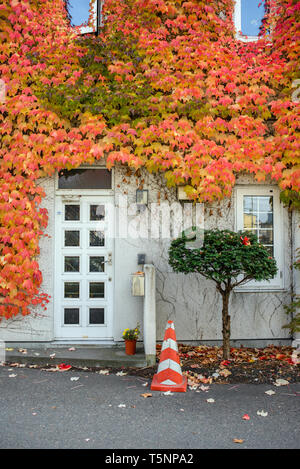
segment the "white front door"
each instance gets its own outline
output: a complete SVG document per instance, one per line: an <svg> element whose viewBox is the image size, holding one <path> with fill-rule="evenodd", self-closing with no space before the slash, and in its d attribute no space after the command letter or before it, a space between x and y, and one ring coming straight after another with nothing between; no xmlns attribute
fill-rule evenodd
<svg viewBox="0 0 300 469"><path fill-rule="evenodd" d="M59 196L56 201L55 279L55 333L56 339L65 340L91 341L112 340L113 310L113 294L114 212L113 198L108 196L69 196Z"/></svg>

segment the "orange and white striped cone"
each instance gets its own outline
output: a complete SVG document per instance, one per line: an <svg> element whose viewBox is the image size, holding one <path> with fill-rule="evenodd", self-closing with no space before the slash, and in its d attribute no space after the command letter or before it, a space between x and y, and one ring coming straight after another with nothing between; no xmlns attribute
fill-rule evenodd
<svg viewBox="0 0 300 469"><path fill-rule="evenodd" d="M151 386L151 390L180 392L186 392L187 386L187 378L182 375L178 350L176 339L175 329L173 321L168 321L165 331L165 337L162 346L160 360L157 372L153 377Z"/></svg>

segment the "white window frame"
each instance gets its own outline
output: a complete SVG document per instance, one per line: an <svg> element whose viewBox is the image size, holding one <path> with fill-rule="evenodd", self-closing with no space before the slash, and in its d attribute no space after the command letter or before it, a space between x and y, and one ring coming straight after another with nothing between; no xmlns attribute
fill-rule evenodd
<svg viewBox="0 0 300 469"><path fill-rule="evenodd" d="M90 0L93 2L92 5L92 13L94 16L93 26L80 26L78 30L80 35L81 34L90 34L94 33L97 34L100 27L103 27L102 8L104 1L105 0Z"/></svg>
<svg viewBox="0 0 300 469"><path fill-rule="evenodd" d="M233 17L234 23L236 30L236 39L240 40L244 42L253 42L258 41L259 37L260 36L246 36L242 34L241 33L241 28L242 20L241 22L242 16L242 9L241 0L235 0L235 4Z"/></svg>
<svg viewBox="0 0 300 469"><path fill-rule="evenodd" d="M114 195L115 184L114 171L114 167L109 171L111 171L111 180L112 184L111 189L61 189L58 187L59 177L58 172L56 172L55 179L55 191L56 195L64 195L68 196L71 195L75 196L86 195ZM102 165L80 165L77 169L107 169L107 167Z"/></svg>
<svg viewBox="0 0 300 469"><path fill-rule="evenodd" d="M283 214L283 210L280 201L280 192L278 187L274 186L267 186L249 185L245 186L239 186L235 188L235 204L236 208L235 219L235 231L244 230L243 209L243 200L244 196L262 196L273 195L273 216L274 256L278 270L276 276L268 282L269 281L263 281L259 282L255 281L251 281L236 288L235 291L247 291L251 292L256 291L276 291L284 289L283 249L284 245Z"/></svg>

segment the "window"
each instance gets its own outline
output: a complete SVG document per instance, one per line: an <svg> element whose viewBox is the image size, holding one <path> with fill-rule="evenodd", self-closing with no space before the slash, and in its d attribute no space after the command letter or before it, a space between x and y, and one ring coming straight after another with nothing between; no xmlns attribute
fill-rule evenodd
<svg viewBox="0 0 300 469"><path fill-rule="evenodd" d="M102 26L102 8L103 0L68 0L68 12L70 17L71 25L75 27L80 27L80 34L97 33L98 29Z"/></svg>
<svg viewBox="0 0 300 469"><path fill-rule="evenodd" d="M257 40L259 35L260 29L265 13L265 6L263 0L236 0L235 2L234 21L238 40L239 39L248 42Z"/></svg>
<svg viewBox="0 0 300 469"><path fill-rule="evenodd" d="M248 186L246 187L238 187L236 190L236 230L250 231L256 234L259 242L264 245L271 255L276 259L278 270L277 275L269 282L265 281L259 282L252 281L238 288L241 290L279 289L283 288L282 249L283 245L281 208L279 198L279 190L275 187L270 187Z"/></svg>
<svg viewBox="0 0 300 469"><path fill-rule="evenodd" d="M104 169L75 169L73 170L64 170L58 173L58 189L75 189L79 190L86 189L112 189L112 174L110 170ZM69 208L70 213L74 212L76 206L65 206Z"/></svg>

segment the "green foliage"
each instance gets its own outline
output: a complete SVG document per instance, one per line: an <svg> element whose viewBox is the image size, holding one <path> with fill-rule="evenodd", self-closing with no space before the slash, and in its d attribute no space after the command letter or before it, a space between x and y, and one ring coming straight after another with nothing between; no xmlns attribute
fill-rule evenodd
<svg viewBox="0 0 300 469"><path fill-rule="evenodd" d="M292 317L291 321L287 324L283 326L283 328L287 328L289 329L291 333L300 332L300 297L298 294L293 300L291 304L287 306L285 306L285 311L287 314L292 316ZM296 262L294 264L294 268L298 270L300 270L300 249L298 249L298 258Z"/></svg>
<svg viewBox="0 0 300 469"><path fill-rule="evenodd" d="M238 285L245 283L251 280L261 281L262 280L269 280L274 277L277 271L276 262L269 254L266 248L258 242L256 236L250 232L234 232L227 230L205 230L203 246L197 249L189 249L186 245L187 239L184 235L180 238L173 241L169 250L169 262L175 272L191 273L193 272L202 274L205 277L214 281L224 289L230 286L231 289Z"/></svg>
<svg viewBox="0 0 300 469"><path fill-rule="evenodd" d="M122 336L124 340L137 340L140 334L140 325L138 321L136 328L135 326L135 329L131 329L127 328L123 331L123 335Z"/></svg>
<svg viewBox="0 0 300 469"><path fill-rule="evenodd" d="M120 32L116 32L104 45L100 39L82 37L77 41L85 48L85 52L79 60L83 72L73 84L64 84L44 86L37 90L37 95L42 99L44 103L64 118L70 120L73 125L77 125L77 118L83 113L89 112L94 115L102 115L109 126L125 123L133 123L141 117L147 117L149 113L149 99L153 94L153 90L150 86L149 81L142 72L141 66L143 53L136 48L135 40L131 37L126 37ZM118 68L109 67L114 62L118 64L128 63L130 72L121 79L117 72Z"/></svg>
<svg viewBox="0 0 300 469"><path fill-rule="evenodd" d="M286 189L280 193L280 199L283 203L285 205L291 210L295 209L296 210L300 210L300 194L298 191L290 190Z"/></svg>

